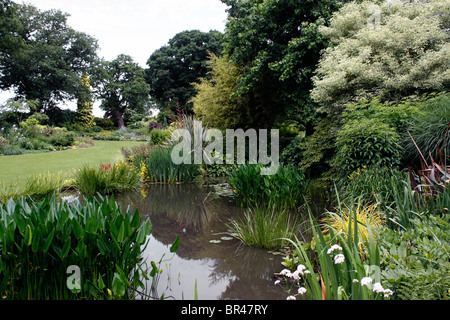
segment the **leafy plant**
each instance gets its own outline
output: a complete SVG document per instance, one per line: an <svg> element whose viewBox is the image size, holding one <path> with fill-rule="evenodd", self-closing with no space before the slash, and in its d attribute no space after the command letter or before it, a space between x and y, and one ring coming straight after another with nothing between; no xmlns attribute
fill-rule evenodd
<svg viewBox="0 0 450 320"><path fill-rule="evenodd" d="M376 234L385 223L385 217L384 213L378 211L378 204L364 205L359 202L358 203L349 205L349 206L342 205L337 208L336 212L327 212L327 218L322 221L324 223L329 222L325 226L323 231L324 235L330 234L329 233L332 228L336 234L342 234L344 239L346 239L348 232L352 228L351 224L352 220L356 221L358 228L358 238L360 239L359 250L361 255L364 255L365 244L369 241L370 231Z"/></svg>
<svg viewBox="0 0 450 320"><path fill-rule="evenodd" d="M233 191L236 202L242 206L252 206L262 204L273 206L280 208L296 208L303 204L307 185L307 181L303 171L293 166L284 166L280 165L278 172L273 175L261 175L262 165L247 164L235 166L229 173L229 183L230 187Z"/></svg>
<svg viewBox="0 0 450 320"><path fill-rule="evenodd" d="M126 288L135 289L142 285L143 273L140 268L142 261L141 254L148 242L147 236L151 233L150 219L142 222L137 211L133 213L129 207L124 214L112 196L108 199L99 195L97 199L90 197L81 201L70 204L58 201L54 195L39 203L22 197L16 201L11 200L0 206L0 249L2 253L0 257L0 293L8 299L84 299L129 298ZM67 273L69 266L77 266L81 272L77 290L73 290L67 284L69 279ZM132 289L131 297L135 294Z"/></svg>
<svg viewBox="0 0 450 320"><path fill-rule="evenodd" d="M338 172L347 175L359 168L376 165L381 166L394 166L399 165L402 158L402 148L400 144L400 136L392 127L378 119L360 119L358 120L351 120L346 123L337 134L336 145L337 152L334 162L334 166Z"/></svg>
<svg viewBox="0 0 450 320"><path fill-rule="evenodd" d="M281 273L295 279L301 287L298 295L305 294L312 300L378 300L388 298L393 292L386 287L386 283L380 278L380 252L372 228L368 226L368 240L366 244L367 255L365 259L360 253L359 244L359 229L360 225L357 220L354 211L349 217L349 228L344 232L339 233L329 224L329 235L325 236L319 224L309 210L309 216L314 238L315 245L309 249L306 244L298 240L294 241L290 240L294 247L299 261L298 271L293 273L287 270Z"/></svg>

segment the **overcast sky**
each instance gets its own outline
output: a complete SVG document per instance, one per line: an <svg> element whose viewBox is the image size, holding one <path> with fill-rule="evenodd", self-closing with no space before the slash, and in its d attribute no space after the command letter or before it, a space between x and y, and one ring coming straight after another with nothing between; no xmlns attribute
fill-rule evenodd
<svg viewBox="0 0 450 320"><path fill-rule="evenodd" d="M142 67L146 68L146 61L154 51L167 44L168 40L181 31L197 29L206 32L212 30L224 32L227 15L225 11L227 7L219 0L129 0L125 1L113 0L28 0L23 2L31 4L42 10L58 9L69 14L68 23L73 29L87 33L97 39L100 48L99 55L107 60L113 60L121 53L129 55ZM0 103L4 102L6 95L2 94L0 98ZM19 4L23 1L14 0Z"/></svg>

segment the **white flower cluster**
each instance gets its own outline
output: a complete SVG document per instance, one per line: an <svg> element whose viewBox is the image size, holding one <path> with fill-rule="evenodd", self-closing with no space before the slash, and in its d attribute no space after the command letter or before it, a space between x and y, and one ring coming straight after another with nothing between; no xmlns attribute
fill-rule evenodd
<svg viewBox="0 0 450 320"><path fill-rule="evenodd" d="M278 274L292 279L293 279L298 282L300 281L301 277L302 276L306 274L310 274L310 271L305 269L307 268L304 265L300 264L294 272L292 272L288 269L284 269ZM307 292L306 288L302 287L299 287L297 295L302 295L306 293ZM287 300L296 300L296 295L291 295L287 297ZM282 281L278 280L273 284L277 285Z"/></svg>
<svg viewBox="0 0 450 320"><path fill-rule="evenodd" d="M389 289L384 289L380 282L377 282L373 284L372 292L384 294L384 297L390 297L393 293L393 291ZM361 279L361 286L367 286L372 283L373 279L370 277L365 277ZM355 283L360 282L356 279L354 279L353 282Z"/></svg>
<svg viewBox="0 0 450 320"><path fill-rule="evenodd" d="M334 257L334 263L337 264L342 264L345 260L345 256L341 253L340 253L335 256ZM341 251L343 250L342 247L336 244L334 245L330 247L332 248L328 249L327 254L331 255L335 251Z"/></svg>

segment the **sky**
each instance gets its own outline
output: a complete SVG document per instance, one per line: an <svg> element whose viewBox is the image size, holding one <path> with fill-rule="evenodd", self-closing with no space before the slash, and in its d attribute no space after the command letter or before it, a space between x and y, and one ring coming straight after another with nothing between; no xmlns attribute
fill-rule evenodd
<svg viewBox="0 0 450 320"><path fill-rule="evenodd" d="M41 10L58 9L69 14L68 23L73 29L87 33L98 40L99 49L98 54L106 60L113 60L121 53L129 55L143 68L147 68L146 62L154 51L167 44L169 40L179 32L195 29L206 32L211 30L224 31L227 17L226 6L219 0L107 0L30 0L22 1L14 0L18 3L27 3L33 5ZM0 105L12 95L0 91ZM98 108L98 102L94 106L94 112L97 116L102 114ZM64 108L74 109L73 103L68 103Z"/></svg>

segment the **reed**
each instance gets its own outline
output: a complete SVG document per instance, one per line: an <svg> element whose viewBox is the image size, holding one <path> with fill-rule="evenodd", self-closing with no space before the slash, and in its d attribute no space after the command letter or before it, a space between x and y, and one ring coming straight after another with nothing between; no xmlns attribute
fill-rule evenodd
<svg viewBox="0 0 450 320"><path fill-rule="evenodd" d="M262 165L245 164L245 165L236 166L228 173L229 179L229 184L234 193L234 197L237 203L242 206L269 205L278 208L297 208L303 204L307 188L307 181L304 172L293 166L281 166L275 175L261 175Z"/></svg>
<svg viewBox="0 0 450 320"><path fill-rule="evenodd" d="M140 174L135 168L122 161L115 164L102 165L97 168L93 168L85 166L76 172L75 177L75 188L80 192L87 195L95 195L96 193L109 194L133 190L137 189L140 185Z"/></svg>
<svg viewBox="0 0 450 320"><path fill-rule="evenodd" d="M257 207L247 209L242 218L234 218L230 220L228 227L232 236L238 239L248 246L253 246L268 249L278 249L288 244L287 239L295 239L295 236L299 233L301 222L299 218L285 209L279 211L273 207L269 207L255 206Z"/></svg>

